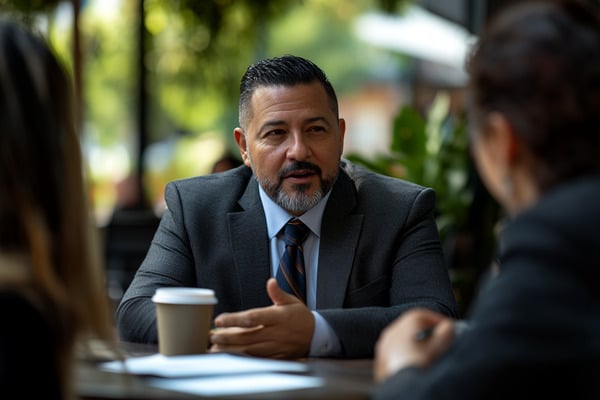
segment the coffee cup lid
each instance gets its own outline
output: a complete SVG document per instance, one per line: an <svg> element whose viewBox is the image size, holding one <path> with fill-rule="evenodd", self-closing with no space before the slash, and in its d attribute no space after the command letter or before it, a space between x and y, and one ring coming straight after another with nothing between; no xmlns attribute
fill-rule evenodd
<svg viewBox="0 0 600 400"><path fill-rule="evenodd" d="M155 293L152 299L155 303L184 304L216 304L217 300L213 289L184 287L166 287L156 289Z"/></svg>

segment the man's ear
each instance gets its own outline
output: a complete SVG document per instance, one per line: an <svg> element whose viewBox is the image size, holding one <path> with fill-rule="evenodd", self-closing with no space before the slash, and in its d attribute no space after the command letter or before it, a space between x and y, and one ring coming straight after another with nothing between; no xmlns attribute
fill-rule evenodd
<svg viewBox="0 0 600 400"><path fill-rule="evenodd" d="M246 137L244 133L242 128L238 127L234 129L234 138L239 149L242 159L244 163L247 167L251 167L247 149L247 144Z"/></svg>
<svg viewBox="0 0 600 400"><path fill-rule="evenodd" d="M487 131L488 140L490 140L495 149L495 152L498 156L503 164L508 168L512 167L519 159L519 154L521 150L521 143L515 134L512 126L504 114L497 112L493 112L488 116Z"/></svg>
<svg viewBox="0 0 600 400"><path fill-rule="evenodd" d="M338 127L340 134L340 157L343 153L344 143L344 139L346 131L346 123L345 119L341 118L339 119L338 120Z"/></svg>

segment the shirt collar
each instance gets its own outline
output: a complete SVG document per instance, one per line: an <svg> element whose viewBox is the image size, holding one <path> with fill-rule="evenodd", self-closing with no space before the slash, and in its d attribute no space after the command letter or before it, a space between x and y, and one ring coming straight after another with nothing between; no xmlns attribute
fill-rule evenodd
<svg viewBox="0 0 600 400"><path fill-rule="evenodd" d="M271 239L277 235L288 221L294 216L274 202L266 193L259 184L259 193L265 215L269 239ZM323 213L332 190L330 190L319 203L298 217L317 237L320 237L320 232Z"/></svg>

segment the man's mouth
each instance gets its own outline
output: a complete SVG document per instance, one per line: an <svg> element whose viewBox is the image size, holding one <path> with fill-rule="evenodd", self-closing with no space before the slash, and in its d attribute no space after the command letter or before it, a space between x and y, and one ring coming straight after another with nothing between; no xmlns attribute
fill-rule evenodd
<svg viewBox="0 0 600 400"><path fill-rule="evenodd" d="M310 176L316 174L316 171L315 171L311 169L299 169L301 170L296 170L292 171L285 175L284 174L284 178L302 178Z"/></svg>
<svg viewBox="0 0 600 400"><path fill-rule="evenodd" d="M299 184L309 183L309 181L315 176L320 176L321 170L318 166L311 163L305 162L296 162L283 170L282 170L280 174L280 179L282 180L286 179L287 180L294 181Z"/></svg>

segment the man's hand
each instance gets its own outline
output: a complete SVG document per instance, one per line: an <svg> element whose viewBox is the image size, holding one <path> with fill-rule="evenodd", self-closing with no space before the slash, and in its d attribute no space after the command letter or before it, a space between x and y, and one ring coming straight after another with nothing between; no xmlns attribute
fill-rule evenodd
<svg viewBox="0 0 600 400"><path fill-rule="evenodd" d="M233 313L225 313L216 317L215 322L216 329L211 332L210 339L212 344L210 352L238 352L256 356L289 359L305 357L309 352L315 325L313 313L298 298L283 291L278 285L275 279L271 278L267 283L267 291L273 303L272 306Z"/></svg>
<svg viewBox="0 0 600 400"><path fill-rule="evenodd" d="M383 331L376 345L375 356L374 375L377 382L382 381L399 370L408 366L424 367L428 366L447 350L454 337L454 321L442 315L426 309L415 309L407 311ZM431 333L420 338L418 334L426 329L431 329Z"/></svg>

